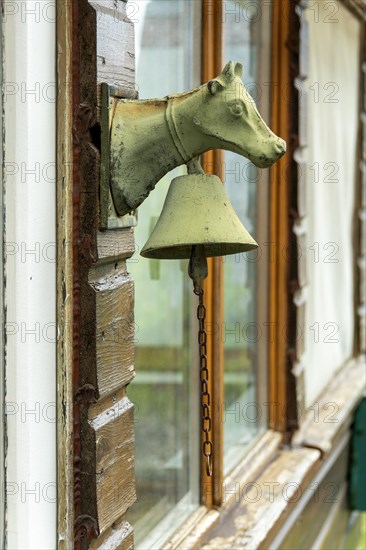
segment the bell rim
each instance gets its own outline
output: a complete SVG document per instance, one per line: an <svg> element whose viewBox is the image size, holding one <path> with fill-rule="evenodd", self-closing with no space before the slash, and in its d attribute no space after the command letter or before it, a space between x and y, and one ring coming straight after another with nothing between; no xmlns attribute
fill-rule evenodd
<svg viewBox="0 0 366 550"><path fill-rule="evenodd" d="M258 244L253 239L252 243L225 242L217 243L207 243L202 242L198 243L185 243L165 246L161 246L155 249L144 246L140 253L141 256L148 259L174 260L189 259L191 255L192 247L197 244L205 246L205 253L206 257L217 257L237 254L245 252L249 252L258 248Z"/></svg>

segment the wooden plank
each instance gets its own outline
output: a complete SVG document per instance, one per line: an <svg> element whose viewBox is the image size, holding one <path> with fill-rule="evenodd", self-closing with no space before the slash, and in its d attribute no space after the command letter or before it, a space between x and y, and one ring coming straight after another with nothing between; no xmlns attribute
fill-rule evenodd
<svg viewBox="0 0 366 550"><path fill-rule="evenodd" d="M125 397L89 420L91 427L95 431L96 453L96 483L99 533L104 532L115 521L126 512L136 499L133 456L134 452L134 427L133 404Z"/></svg>
<svg viewBox="0 0 366 550"><path fill-rule="evenodd" d="M89 547L90 550L133 550L133 530L130 524L124 519L117 521L96 540L92 541Z"/></svg>
<svg viewBox="0 0 366 550"><path fill-rule="evenodd" d="M94 417L93 416L93 406L90 410L90 423L96 434L96 471L100 472L119 460L123 456L125 446L133 443L134 422L133 405L126 396Z"/></svg>
<svg viewBox="0 0 366 550"><path fill-rule="evenodd" d="M136 499L134 470L131 458L134 454L134 443L125 446L124 452L120 459L99 474L97 472L97 480L96 484L97 490L98 521L100 533L102 533L110 526L113 521L126 512L129 507L134 503Z"/></svg>
<svg viewBox="0 0 366 550"><path fill-rule="evenodd" d="M289 152L283 157L270 170L270 241L274 248L270 253L269 294L269 323L275 327L288 327L288 265L282 252L287 249L289 236L288 201L288 178ZM287 0L281 4L277 2L273 3L272 24L272 80L278 85L274 86L272 110L270 128L289 143L288 122L288 108L282 97L282 90L289 89L288 58L288 51L286 44L288 31L286 26L289 18L283 14L288 14L289 4ZM287 431L285 410L287 406L287 341L282 336L281 330L276 330L275 336L269 347L269 401L273 403L279 403L279 407L271 407L269 418L269 427L283 433Z"/></svg>
<svg viewBox="0 0 366 550"><path fill-rule="evenodd" d="M97 257L99 264L106 261L111 262L116 262L131 257L135 251L134 233L132 228L128 228L124 229L118 229L110 231L100 231L97 235Z"/></svg>
<svg viewBox="0 0 366 550"><path fill-rule="evenodd" d="M122 262L122 266L100 265L90 270L89 281L95 292L96 312L96 343L97 387L100 399L112 393L120 387L129 383L135 375L134 366L134 286L132 280L125 270L125 266Z"/></svg>
<svg viewBox="0 0 366 550"><path fill-rule="evenodd" d="M222 0L202 0L202 60L201 71L202 81L206 82L220 74L223 67L222 60L222 11L223 7ZM221 505L221 494L220 490L223 473L223 426L220 416L211 411L212 423L213 459L213 477L207 476L205 462L201 460L201 501L208 507ZM220 258L208 258L209 274L204 287L206 306L206 319L207 325L220 326L223 318L223 267ZM212 403L219 404L223 402L223 344L217 333L212 332L208 336L208 349L209 388L211 395ZM221 151L210 151L203 155L202 162L203 169L209 173L220 175L223 156Z"/></svg>
<svg viewBox="0 0 366 550"><path fill-rule="evenodd" d="M89 0L90 5L96 10L97 36L97 83L105 82L117 86L134 88L135 84L135 64L134 41L134 29L133 22L128 18L126 10L126 2L110 0Z"/></svg>

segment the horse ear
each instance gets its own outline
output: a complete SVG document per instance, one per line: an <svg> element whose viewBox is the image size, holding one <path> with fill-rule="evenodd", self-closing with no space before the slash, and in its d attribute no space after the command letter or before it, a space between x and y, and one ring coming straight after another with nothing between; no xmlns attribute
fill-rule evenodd
<svg viewBox="0 0 366 550"><path fill-rule="evenodd" d="M208 90L211 95L214 95L224 87L217 79L213 79L215 80L210 80L207 84Z"/></svg>
<svg viewBox="0 0 366 550"><path fill-rule="evenodd" d="M234 77L235 66L233 61L229 61L225 66L221 74L225 79L232 80Z"/></svg>
<svg viewBox="0 0 366 550"><path fill-rule="evenodd" d="M235 69L234 71L236 76L240 77L241 79L243 71L243 65L239 62L235 64Z"/></svg>

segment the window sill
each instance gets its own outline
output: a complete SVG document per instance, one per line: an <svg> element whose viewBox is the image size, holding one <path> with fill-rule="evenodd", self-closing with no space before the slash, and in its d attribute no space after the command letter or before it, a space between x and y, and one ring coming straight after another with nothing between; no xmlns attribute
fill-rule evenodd
<svg viewBox="0 0 366 550"><path fill-rule="evenodd" d="M219 509L209 509L205 506L201 506L164 546L162 550L174 550L172 549L186 550L199 547L201 542L207 534L212 529L217 525L223 513L231 508L237 500L238 484L242 486L252 483L253 479L256 479L271 461L275 460L279 452L279 447L281 440L281 435L269 430L260 437L257 443L248 453L242 463L235 468L225 479L223 486L223 497L224 501L222 505Z"/></svg>
<svg viewBox="0 0 366 550"><path fill-rule="evenodd" d="M239 548L252 550L263 547L282 526L301 496L311 489L311 482L329 454L351 425L353 412L364 392L365 384L364 357L350 361L341 369L317 402L316 415L313 407L306 412L300 429L295 435L292 449L280 448L281 435L270 431L266 432L240 466L224 480L224 502L220 509L209 510L202 506L163 548L166 550L180 549L188 550L200 548L207 550L213 550ZM337 411L329 410L329 403L337 404ZM203 542L209 533L210 538L209 542Z"/></svg>
<svg viewBox="0 0 366 550"><path fill-rule="evenodd" d="M319 449L323 455L328 454L334 446L335 440L339 438L340 434L349 428L352 421L352 414L364 392L366 386L365 369L365 357L361 356L347 362L338 372L329 385L326 391L322 393L313 406L307 410L305 414L299 430L293 439L293 445Z"/></svg>

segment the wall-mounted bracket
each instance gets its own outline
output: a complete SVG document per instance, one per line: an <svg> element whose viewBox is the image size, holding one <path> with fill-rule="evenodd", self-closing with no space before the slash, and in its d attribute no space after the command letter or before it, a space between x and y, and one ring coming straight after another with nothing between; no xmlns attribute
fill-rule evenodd
<svg viewBox="0 0 366 550"><path fill-rule="evenodd" d="M111 176L110 166L111 156L111 141L110 137L111 131L111 126L117 100L120 99L137 99L137 92L130 89L111 86L105 83L101 83L101 114L100 118L101 124L101 152L100 175L100 225L101 229L114 229L130 227L135 227L137 224L137 211L120 216L117 212L114 204L110 186Z"/></svg>

